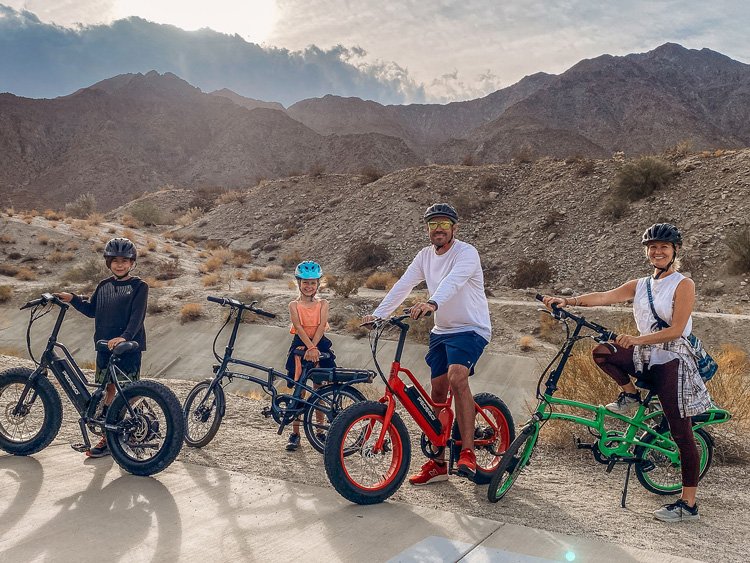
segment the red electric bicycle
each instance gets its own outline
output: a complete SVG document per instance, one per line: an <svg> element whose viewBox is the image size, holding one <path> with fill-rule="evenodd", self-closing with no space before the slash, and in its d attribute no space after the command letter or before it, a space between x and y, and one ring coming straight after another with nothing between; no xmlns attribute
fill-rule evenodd
<svg viewBox="0 0 750 563"><path fill-rule="evenodd" d="M405 314L387 319L379 319L371 323L370 344L376 369L386 386L385 395L378 401L367 401L354 404L338 415L331 424L325 446L324 458L327 475L334 488L345 498L357 504L372 504L382 502L399 489L409 469L411 457L411 445L408 431L401 417L396 411L396 397L422 430L420 445L425 456L432 459L442 456L447 447L449 452L448 471L452 474L461 449L460 434L452 407L452 391L444 403L435 403L412 373L400 365L401 358L409 326L404 322L409 316L406 309ZM474 479L477 484L485 484L489 482L504 452L515 437L515 430L510 410L497 396L487 393L481 393L474 396L476 410L474 440L478 467ZM377 360L378 343L385 329L395 325L400 331L394 360L387 380ZM400 376L401 372L407 375L409 383L404 382Z"/></svg>

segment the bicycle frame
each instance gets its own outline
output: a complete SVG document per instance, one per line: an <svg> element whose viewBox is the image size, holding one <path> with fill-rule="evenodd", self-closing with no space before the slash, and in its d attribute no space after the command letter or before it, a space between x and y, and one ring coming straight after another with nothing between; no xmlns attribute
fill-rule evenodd
<svg viewBox="0 0 750 563"><path fill-rule="evenodd" d="M298 415L316 399L321 397L317 390L306 383L314 373L324 372L333 374L337 371L341 373L361 372L362 376L346 382L349 384L371 382L374 374L368 371L360 370L349 370L337 368L334 370L310 367L307 362L303 362L303 372L301 377L298 381L284 373L263 365L233 357L234 349L243 313L246 310L272 315L254 308L254 302L249 306L244 306L238 302L232 303L228 301L232 311L236 310L235 318L231 333L225 349L223 357L219 357L214 350L215 356L222 362L218 365L213 366L215 375L206 391L201 403L209 397L217 386L223 387L225 378L231 382L234 377L239 379L260 385L271 397L271 408L275 410L280 414ZM275 387L274 382L277 377L293 385L294 390L291 396L296 402L297 407L282 413L276 404L276 399L281 395ZM237 365L264 372L268 375L265 379L244 373L229 370L230 365ZM281 422L279 430L280 435L288 422ZM225 405L222 403L220 415L224 416ZM301 397L305 392L309 393L309 399ZM224 327L217 334L217 339ZM222 303L221 300L213 301Z"/></svg>
<svg viewBox="0 0 750 563"><path fill-rule="evenodd" d="M376 367L386 384L385 395L378 401L387 405L380 435L374 444L374 452L378 452L382 449L396 406L395 396L411 416L423 432L429 443L438 448L453 445L461 446L461 441L449 439L455 415L452 408L453 396L452 390L449 389L446 402L438 403L433 400L411 371L401 366L401 359L409 327L403 320L409 315L389 319L388 323L399 328L400 332L394 359L391 365L389 377L387 381L377 361L377 351L378 335L371 346ZM402 372L406 375L417 391L416 398L414 399L407 394L406 385L399 376ZM476 403L475 409L492 429L494 434L498 432L497 426ZM494 441L484 438L475 438L475 446L486 446ZM415 400L421 404L415 404Z"/></svg>
<svg viewBox="0 0 750 563"><path fill-rule="evenodd" d="M59 313L37 367L30 376L13 411L16 416L22 413L28 395L33 389L35 381L41 377L47 377L47 371L51 371L80 416L79 423L84 440L88 445L88 438L85 427L89 422L100 426L102 430L118 431L120 427L107 425L101 420L95 418L96 410L108 384L114 384L117 395L122 393L118 375L128 377L115 364L116 360L113 355L108 365L107 374L102 383L90 383L85 376L64 344L57 341L69 305L50 294L43 294L43 303L53 303L59 307ZM126 402L129 415L134 416L132 406ZM29 404L33 404L37 397L34 393ZM63 356L56 354L55 349L62 350ZM29 329L34 320L32 312ZM93 393L88 388L95 389ZM31 352L29 339L29 352Z"/></svg>

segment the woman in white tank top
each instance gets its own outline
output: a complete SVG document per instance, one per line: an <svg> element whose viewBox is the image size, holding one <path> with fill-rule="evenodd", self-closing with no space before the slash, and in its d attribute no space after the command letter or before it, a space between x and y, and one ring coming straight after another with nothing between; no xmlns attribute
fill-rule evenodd
<svg viewBox="0 0 750 563"><path fill-rule="evenodd" d="M692 331L692 314L695 298L695 286L693 281L675 270L675 261L682 242L682 236L677 228L667 223L658 223L647 229L642 238L648 260L653 269L653 275L629 281L610 291L589 293L572 298L544 297L545 306L590 306L605 305L633 300L634 315L639 335L617 335L615 353L603 345L597 346L592 353L598 366L621 387L622 391L616 401L607 405L607 409L623 415L635 410L641 401L640 393L631 380L631 376L638 376L648 383L658 396L673 437L679 448L683 485L681 499L655 511L653 516L662 521L698 520L698 508L695 500L699 475L699 455L692 431L691 417L703 412L710 407L710 398L697 369L696 361L685 339ZM655 312L668 326L660 328L652 311L647 294L650 285Z"/></svg>

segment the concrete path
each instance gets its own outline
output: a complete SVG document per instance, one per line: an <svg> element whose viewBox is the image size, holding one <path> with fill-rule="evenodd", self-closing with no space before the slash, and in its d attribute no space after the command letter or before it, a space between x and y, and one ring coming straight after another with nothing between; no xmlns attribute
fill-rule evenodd
<svg viewBox="0 0 750 563"><path fill-rule="evenodd" d="M441 561L542 563L548 561L587 561L671 563L687 559L512 525L490 520L392 502L366 507L350 504L330 489L261 478L185 463L176 463L154 478L135 477L125 473L109 458L85 461L65 444L54 444L41 453L25 458L0 454L0 561L11 563L33 561L77 562L124 561L307 561Z"/></svg>

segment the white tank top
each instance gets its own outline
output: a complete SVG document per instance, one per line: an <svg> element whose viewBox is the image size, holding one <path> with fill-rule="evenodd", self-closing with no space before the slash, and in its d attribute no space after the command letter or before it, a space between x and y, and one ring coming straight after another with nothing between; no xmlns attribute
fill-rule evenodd
<svg viewBox="0 0 750 563"><path fill-rule="evenodd" d="M655 310L662 320L671 325L674 305L674 296L677 286L686 277L677 271L669 275L655 280L651 279L651 288ZM636 324L641 335L649 334L656 331L651 327L656 322L650 307L646 285L648 277L638 279L633 305ZM689 336L692 331L692 314L683 330L683 336Z"/></svg>

